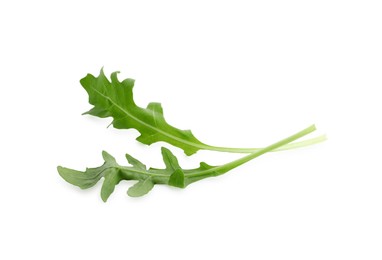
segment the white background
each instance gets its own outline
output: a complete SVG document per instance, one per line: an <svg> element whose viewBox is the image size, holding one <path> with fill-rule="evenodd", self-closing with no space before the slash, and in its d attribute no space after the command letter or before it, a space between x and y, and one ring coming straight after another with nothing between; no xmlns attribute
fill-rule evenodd
<svg viewBox="0 0 382 260"><path fill-rule="evenodd" d="M15 1L0 2L1 135L0 228L0 259L319 259L382 259L382 177L381 156L382 12L381 1L137 1ZM57 164L81 170L102 164L101 151L106 150L124 164L124 153L128 152L152 167L162 167L160 147L167 144L158 143L148 147L136 142L137 132L106 128L110 120L80 115L90 107L79 80L88 73L97 74L103 65L107 74L119 70L121 79L128 77L136 79L135 100L142 107L153 101L162 102L168 122L182 129L190 129L203 142L222 146L253 147L267 145L315 123L320 130L315 134L326 133L329 139L326 143L300 150L267 154L223 176L198 182L183 190L158 185L145 197L134 199L125 195L130 183L120 183L106 204L99 197L101 182L91 189L83 191L63 181L56 171ZM224 163L240 156L202 151L188 159L178 148L173 149L183 167L195 167L202 160L212 164Z"/></svg>

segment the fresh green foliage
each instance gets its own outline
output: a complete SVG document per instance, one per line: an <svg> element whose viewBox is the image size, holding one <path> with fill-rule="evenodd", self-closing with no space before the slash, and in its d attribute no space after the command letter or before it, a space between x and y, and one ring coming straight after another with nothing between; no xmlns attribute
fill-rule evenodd
<svg viewBox="0 0 382 260"><path fill-rule="evenodd" d="M245 153L252 153L261 150L261 148L231 148L212 146L203 143L196 138L190 130L181 130L172 126L166 122L163 114L163 110L160 103L149 103L146 109L136 105L133 98L133 93L134 79L126 79L120 82L117 77L117 72L111 73L111 81L109 81L102 70L97 78L89 74L80 81L82 85L89 95L89 103L95 107L85 113L102 118L113 117L112 125L118 129L128 129L132 128L140 131L140 136L136 139L140 142L149 145L153 143L161 141L166 142L182 149L188 155L192 155L201 149L226 152ZM326 139L324 135L316 138L283 146L274 151L292 149L320 142Z"/></svg>
<svg viewBox="0 0 382 260"><path fill-rule="evenodd" d="M101 197L103 201L106 201L114 190L116 185L123 180L133 180L138 181L126 191L130 197L137 197L145 195L153 188L155 184L164 184L180 188L184 188L191 183L201 180L205 178L218 176L227 172L261 155L274 150L298 139L312 132L317 128L313 125L289 137L262 149L256 151L239 159L223 165L217 166L212 166L202 162L199 168L185 170L180 167L177 158L167 149L162 147L162 155L165 166L164 169L148 168L143 163L127 154L126 158L131 166L120 166L113 157L106 152L102 152L104 163L102 166L95 168L88 168L83 172L58 166L58 172L66 181L83 189L89 188L96 184L101 178L105 178L101 190Z"/></svg>
<svg viewBox="0 0 382 260"><path fill-rule="evenodd" d="M188 130L181 130L168 124L163 115L163 109L159 103L149 103L146 109L136 105L133 98L134 79L126 79L120 82L117 77L117 72L111 73L111 81L109 81L102 70L97 78L89 74L85 78L81 79L81 83L89 95L89 103L93 105L92 109L85 113L102 118L113 117L112 125L118 129L136 129L141 133L137 140L148 145L161 141L166 142L182 149L188 155L194 154L201 149L226 152L245 153L250 153L241 158L220 166L212 166L202 162L198 168L192 169L181 169L177 159L167 148L162 148L163 161L165 165L165 169L150 168L130 155L126 154L126 158L130 166L119 165L114 158L106 152L102 153L104 161L102 166L94 168L88 168L82 172L59 166L58 171L62 178L72 184L84 189L94 186L100 179L104 179L101 191L101 200L106 201L113 192L116 185L123 180L130 181L136 181L136 183L128 189L127 194L132 197L139 197L148 193L157 184L163 184L179 188L183 188L192 183L207 178L221 175L259 156L268 152L292 149L309 145L324 141L326 136L322 136L299 142L294 141L314 131L316 127L313 125L283 140L264 148L231 148L212 146L202 143Z"/></svg>

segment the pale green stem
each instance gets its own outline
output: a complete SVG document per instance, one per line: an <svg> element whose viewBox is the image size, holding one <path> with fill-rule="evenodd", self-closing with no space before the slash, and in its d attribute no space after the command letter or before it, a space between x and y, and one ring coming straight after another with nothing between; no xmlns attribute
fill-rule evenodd
<svg viewBox="0 0 382 260"><path fill-rule="evenodd" d="M316 130L316 129L315 125L312 125L307 128L289 137L282 140L271 145L256 151L248 155L226 164L195 174L190 174L186 176L189 177L198 177L206 175L208 175L212 172L218 173L214 176L222 174L239 166L245 163L266 153L276 149L294 141Z"/></svg>
<svg viewBox="0 0 382 260"><path fill-rule="evenodd" d="M323 142L327 139L326 135L322 135L317 137L298 142L290 143L278 148L271 151L272 152L276 152L294 149L300 148L316 144ZM209 146L203 149L214 151L226 152L237 153L253 153L263 149L264 148L231 148L225 147Z"/></svg>

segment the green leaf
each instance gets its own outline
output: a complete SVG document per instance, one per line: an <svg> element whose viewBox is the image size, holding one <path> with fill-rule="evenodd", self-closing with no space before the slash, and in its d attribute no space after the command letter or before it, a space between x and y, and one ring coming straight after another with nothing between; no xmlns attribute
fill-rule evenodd
<svg viewBox="0 0 382 260"><path fill-rule="evenodd" d="M117 77L117 72L111 73L111 81L109 81L101 70L100 74L97 78L89 74L80 81L82 85L89 95L89 103L95 106L91 110L85 113L95 116L102 117L113 116L113 126L118 129L128 129L132 128L138 130L141 135L136 139L145 144L149 145L156 142L161 141L167 142L184 150L186 154L191 155L206 145L197 140L189 130L181 130L170 125L166 122L163 115L163 111L159 103L150 103L146 109L136 105L133 99L133 94L132 90L134 85L134 80L130 79L126 79L120 82Z"/></svg>
<svg viewBox="0 0 382 260"><path fill-rule="evenodd" d="M137 167L136 168L143 170L146 170L146 166L138 160L130 155L129 154L125 154L125 156L130 165Z"/></svg>
<svg viewBox="0 0 382 260"><path fill-rule="evenodd" d="M217 166L212 166L202 162L199 168L183 170L179 165L177 158L167 149L162 147L162 156L166 167L162 169L151 168L147 170L145 165L130 155L125 155L131 166L120 166L111 155L105 152L102 153L105 163L100 167L87 169L83 172L77 171L62 167L58 167L59 173L65 180L74 185L84 188L88 188L92 186L103 177L105 178L101 192L102 198L105 202L114 190L115 186L122 180L135 180L139 181L128 190L128 195L134 197L142 196L148 193L152 189L155 184L163 184L183 188L192 183L201 180L205 178L218 176L227 172L266 153L283 146L314 131L315 127L311 126L289 137L253 153L223 165Z"/></svg>
<svg viewBox="0 0 382 260"><path fill-rule="evenodd" d="M142 196L146 194L154 187L154 183L153 183L151 178L149 177L147 178L139 181L134 185L128 189L128 195L132 197L138 197Z"/></svg>
<svg viewBox="0 0 382 260"><path fill-rule="evenodd" d="M168 171L172 171L172 172L176 170L181 169L178 162L177 158L174 156L170 150L164 147L162 147L161 150L163 159L166 166L166 168Z"/></svg>
<svg viewBox="0 0 382 260"><path fill-rule="evenodd" d="M116 185L122 180L123 180L123 176L120 173L118 168L110 168L106 170L105 169L104 177L105 177L101 190L101 197L104 202L106 202L109 197L113 192L115 188Z"/></svg>
<svg viewBox="0 0 382 260"><path fill-rule="evenodd" d="M59 166L58 165L57 169L61 177L68 182L79 187L83 189L86 189L91 187L95 185L104 175L104 170L108 169L108 165L106 163L101 166L102 167L92 168L86 168L85 172L78 171L63 167Z"/></svg>
<svg viewBox="0 0 382 260"><path fill-rule="evenodd" d="M182 149L188 155L192 155L201 149L225 152L246 153L252 153L262 149L260 148L231 148L212 146L203 143L196 138L190 130L181 130L168 124L165 119L163 114L163 110L160 103L151 103L145 108L140 107L135 104L133 97L134 79L126 79L120 82L117 77L118 72L111 73L111 81L109 81L101 69L100 75L96 77L90 74L79 81L89 95L89 101L94 107L83 114L87 114L103 118L108 117L113 117L112 125L118 129L135 129L140 132L140 136L136 139L140 142L149 145L153 143L161 141L166 142ZM274 151L292 149L324 141L326 137L322 136L321 137L287 145L274 150Z"/></svg>

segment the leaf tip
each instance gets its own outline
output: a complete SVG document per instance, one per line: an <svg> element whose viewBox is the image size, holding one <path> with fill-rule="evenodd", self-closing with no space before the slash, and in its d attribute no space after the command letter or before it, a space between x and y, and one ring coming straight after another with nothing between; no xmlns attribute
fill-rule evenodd
<svg viewBox="0 0 382 260"><path fill-rule="evenodd" d="M104 203L106 203L109 197L110 196L107 196L101 192L101 198Z"/></svg>
<svg viewBox="0 0 382 260"><path fill-rule="evenodd" d="M144 180L141 180L136 183L128 189L127 194L128 196L133 197L140 197L145 195L151 191L154 186L154 183L150 177Z"/></svg>
<svg viewBox="0 0 382 260"><path fill-rule="evenodd" d="M196 153L198 151L196 150L184 150L184 153L188 156L190 156Z"/></svg>
<svg viewBox="0 0 382 260"><path fill-rule="evenodd" d="M121 71L116 71L110 74L112 75L110 77L112 82L115 83L119 83L118 76L117 76L120 72Z"/></svg>
<svg viewBox="0 0 382 260"><path fill-rule="evenodd" d="M100 75L105 75L104 72L104 66L102 66L100 70Z"/></svg>
<svg viewBox="0 0 382 260"><path fill-rule="evenodd" d="M105 159L105 157L111 157L111 156L107 151L103 150L102 153L103 158Z"/></svg>
<svg viewBox="0 0 382 260"><path fill-rule="evenodd" d="M161 152L162 154L167 153L171 153L172 155L172 152L167 148L162 146L161 148Z"/></svg>
<svg viewBox="0 0 382 260"><path fill-rule="evenodd" d="M71 169L69 169L61 166L57 166L57 170L59 174L59 175L65 179L66 179L65 177L70 174L76 173L79 172Z"/></svg>
<svg viewBox="0 0 382 260"><path fill-rule="evenodd" d="M102 156L106 163L109 163L113 165L116 165L117 163L115 158L107 152L106 151L102 151Z"/></svg>
<svg viewBox="0 0 382 260"><path fill-rule="evenodd" d="M57 166L57 170L60 176L62 176L62 174L64 167L60 166Z"/></svg>

